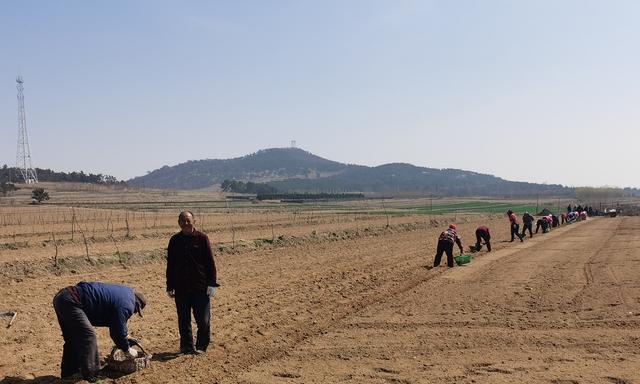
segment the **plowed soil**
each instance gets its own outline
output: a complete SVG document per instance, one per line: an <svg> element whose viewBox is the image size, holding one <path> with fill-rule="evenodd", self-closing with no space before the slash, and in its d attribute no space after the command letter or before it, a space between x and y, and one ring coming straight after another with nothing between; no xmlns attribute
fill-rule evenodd
<svg viewBox="0 0 640 384"><path fill-rule="evenodd" d="M19 311L13 326L6 328L10 318L0 318L0 383L56 383L63 342L50 301L59 289L85 279L127 284L145 293L150 301L144 318L132 317L129 330L154 356L152 367L128 376L103 376L100 382L135 383L604 383L640 383L640 217L595 218L562 227L524 241L508 242L507 218L457 217L465 248L474 241L475 226L487 223L493 230L493 251L476 253L471 263L464 266L431 268L436 240L444 224L425 223L420 217L387 227L380 221L366 229L349 224L350 232L310 233L291 241L215 255L221 286L212 302L213 343L205 355L177 356L178 340L175 306L164 294L164 261L159 257L138 260L135 264L82 265L53 272L35 267L22 275L13 264L0 287L0 310ZM99 328L99 347L104 355L111 347L107 330ZM16 258L4 256L14 264Z"/></svg>

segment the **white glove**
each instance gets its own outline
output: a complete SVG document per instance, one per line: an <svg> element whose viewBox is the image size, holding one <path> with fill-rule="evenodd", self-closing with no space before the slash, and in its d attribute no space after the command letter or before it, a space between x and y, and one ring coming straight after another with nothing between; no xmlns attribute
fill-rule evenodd
<svg viewBox="0 0 640 384"><path fill-rule="evenodd" d="M175 290L170 290L166 291L167 296L170 298L175 298Z"/></svg>
<svg viewBox="0 0 640 384"><path fill-rule="evenodd" d="M216 291L216 287L210 286L208 286L207 289L206 294L207 292L207 296L212 297L214 296Z"/></svg>
<svg viewBox="0 0 640 384"><path fill-rule="evenodd" d="M129 348L127 352L125 354L127 358L136 358L138 355L138 351L136 349L130 348Z"/></svg>

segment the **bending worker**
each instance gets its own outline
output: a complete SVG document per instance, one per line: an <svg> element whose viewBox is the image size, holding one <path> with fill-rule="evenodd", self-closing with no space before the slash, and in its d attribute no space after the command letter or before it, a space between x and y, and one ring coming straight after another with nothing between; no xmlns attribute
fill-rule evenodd
<svg viewBox="0 0 640 384"><path fill-rule="evenodd" d="M137 351L129 346L127 322L134 313L138 313L142 318L142 310L146 305L145 296L126 286L94 282L81 282L76 285L61 289L54 297L53 303L64 340L63 354L61 365L61 377L65 379L80 373L84 379L90 382L94 382L100 367L96 333L93 326L108 327L111 337L117 348L122 349L127 357L132 358L137 357Z"/></svg>
<svg viewBox="0 0 640 384"><path fill-rule="evenodd" d="M539 229L542 228L542 233L547 233L549 230L549 222L544 217L539 219L538 219L536 223L536 228L535 233L537 234Z"/></svg>
<svg viewBox="0 0 640 384"><path fill-rule="evenodd" d="M527 210L523 215L522 219L523 221L523 226L521 234L523 238L524 237L527 229L529 233L529 237L532 238L533 233L532 232L532 227L534 219L534 218Z"/></svg>
<svg viewBox="0 0 640 384"><path fill-rule="evenodd" d="M519 224L517 220L517 216L515 214L512 210L508 210L507 213L510 223L511 242L513 242L515 237L518 237L522 243L524 235L519 234Z"/></svg>
<svg viewBox="0 0 640 384"><path fill-rule="evenodd" d="M485 226L479 226L476 230L476 242L475 249L478 253L481 250L482 246L481 240L484 240L484 243L487 247L487 251L490 252L491 250L490 237L491 239L489 228Z"/></svg>
<svg viewBox="0 0 640 384"><path fill-rule="evenodd" d="M457 234L456 228L455 224L451 224L446 231L443 231L440 235L438 240L437 251L434 261L434 267L438 267L440 265L442 254L446 252L447 256L447 264L450 269L454 266L453 251L453 246L455 242L458 246L462 255L463 251L463 247L461 242L461 238Z"/></svg>

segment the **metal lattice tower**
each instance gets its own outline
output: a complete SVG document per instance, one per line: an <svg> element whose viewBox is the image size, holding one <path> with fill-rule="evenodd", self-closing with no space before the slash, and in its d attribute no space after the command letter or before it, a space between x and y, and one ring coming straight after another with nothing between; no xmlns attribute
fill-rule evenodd
<svg viewBox="0 0 640 384"><path fill-rule="evenodd" d="M36 171L32 166L26 123L26 116L25 111L23 90L24 88L23 84L24 82L21 76L18 76L16 80L17 84L18 114L18 122L19 128L17 148L16 165L20 171L25 183L29 184L38 182Z"/></svg>

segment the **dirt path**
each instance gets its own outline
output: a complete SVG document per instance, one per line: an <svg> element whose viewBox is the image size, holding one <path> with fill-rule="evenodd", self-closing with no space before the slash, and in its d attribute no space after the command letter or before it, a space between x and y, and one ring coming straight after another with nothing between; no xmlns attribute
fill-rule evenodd
<svg viewBox="0 0 640 384"><path fill-rule="evenodd" d="M481 254L465 267L428 269L440 229L427 227L404 232L383 232L372 236L321 242L221 256L217 260L223 285L213 303L214 343L206 355L176 357L177 331L174 306L164 295L163 263L127 268L109 267L81 278L125 283L143 289L152 300L144 319L131 320L130 329L158 357L150 369L116 380L123 383L343 383L512 383L535 382L562 383L640 383L640 284L637 277L640 270L640 218L619 218L587 220L520 243L500 242L507 237L504 220L489 223L494 230L494 252ZM77 282L79 276L69 275L34 281L29 279L0 287L3 307L19 308L28 319L0 332L0 377L5 377L4 383L54 383L62 344L49 301L59 287ZM477 224L472 221L460 226L467 245ZM106 331L100 330L100 349L106 352L110 345Z"/></svg>

